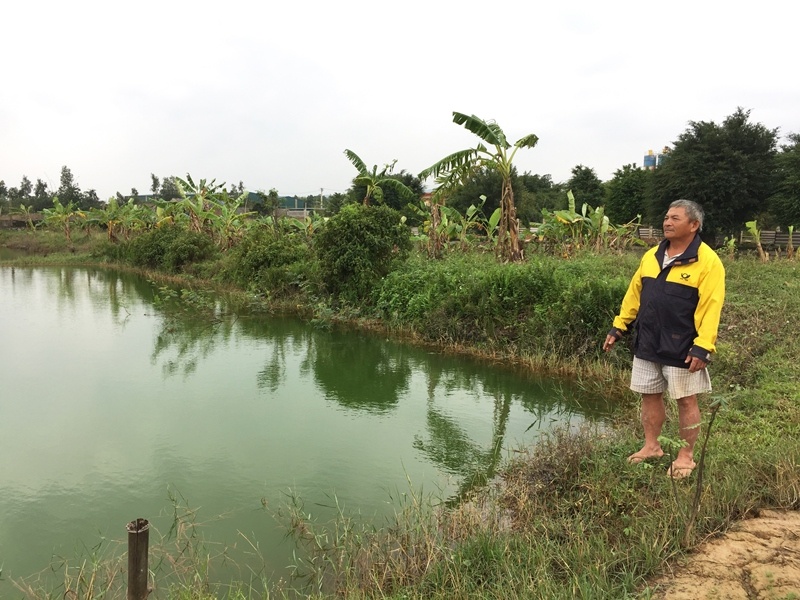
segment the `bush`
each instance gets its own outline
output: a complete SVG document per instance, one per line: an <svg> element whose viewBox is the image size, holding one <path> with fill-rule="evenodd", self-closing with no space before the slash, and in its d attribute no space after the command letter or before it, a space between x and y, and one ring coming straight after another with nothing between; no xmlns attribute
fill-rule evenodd
<svg viewBox="0 0 800 600"><path fill-rule="evenodd" d="M271 225L264 224L252 228L236 247L230 251L230 262L232 269L228 276L234 283L252 291L277 296L295 293L306 284L316 279L313 253L305 236L295 232L284 232Z"/></svg>
<svg viewBox="0 0 800 600"><path fill-rule="evenodd" d="M122 253L125 260L135 266L153 269L160 269L173 273L179 272L192 263L199 262L216 256L217 250L213 242L207 235L186 230L178 226L171 225L157 228L147 232L134 239L126 244Z"/></svg>
<svg viewBox="0 0 800 600"><path fill-rule="evenodd" d="M471 344L497 350L578 358L600 352L600 343L609 329L627 287L627 271L620 276L619 262L593 260L589 257L574 262L546 256L525 263L499 264L491 256L471 255L454 255L440 261L414 260L385 277L376 303L383 319L411 328L432 341L460 344ZM631 261L631 274L636 263Z"/></svg>
<svg viewBox="0 0 800 600"><path fill-rule="evenodd" d="M411 247L410 231L402 222L398 212L385 206L346 205L314 235L314 248L320 261L321 277L327 291L345 301L356 303L372 301L378 282L406 258Z"/></svg>

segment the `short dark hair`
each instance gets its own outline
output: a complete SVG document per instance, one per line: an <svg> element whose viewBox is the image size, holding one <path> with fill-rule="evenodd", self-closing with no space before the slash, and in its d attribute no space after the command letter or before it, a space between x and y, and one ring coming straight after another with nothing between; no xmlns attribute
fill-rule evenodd
<svg viewBox="0 0 800 600"><path fill-rule="evenodd" d="M699 227L698 231L702 231L704 218L704 210L699 204L693 201L685 199L679 199L672 202L669 206L669 208L675 208L680 207L684 208L687 216L692 221L696 221L699 223Z"/></svg>

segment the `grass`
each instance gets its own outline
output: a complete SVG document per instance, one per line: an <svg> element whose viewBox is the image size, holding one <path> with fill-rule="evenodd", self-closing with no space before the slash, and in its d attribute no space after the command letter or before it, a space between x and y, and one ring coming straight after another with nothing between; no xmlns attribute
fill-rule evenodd
<svg viewBox="0 0 800 600"><path fill-rule="evenodd" d="M641 445L637 398L627 390L629 355L620 347L609 357L588 351L576 357L557 338L559 329L550 329L542 352L533 339L516 336L499 321L473 315L485 339L461 339L440 328L437 340L424 336L424 331L385 320L381 326L421 343L445 343L450 351L474 353L493 361L514 362L535 370L571 375L587 393L619 402L615 425L605 430L554 431L534 447L521 449L504 467L499 477L455 507L438 506L436 498L413 492L393 498L399 507L393 519L382 527L368 527L355 515L341 513L333 523L316 523L296 497L278 514L297 543L296 583L308 597L377 598L647 598L656 592L649 583L673 561L685 556L701 541L725 531L731 523L767 508L800 509L800 337L796 333L795 315L800 314L800 264L780 259L766 264L747 258L726 261L727 291L717 355L711 369L715 392L699 399L707 423L713 403L725 399L709 436L700 490L697 476L675 484L665 476L669 457L629 466L625 458ZM290 597L292 586L284 582L233 583L233 587L210 586L202 552L183 565L184 577L164 577L175 585L166 589L168 598L231 598ZM554 278L628 278L635 267L636 257L602 256L576 259L560 267ZM428 280L427 272L413 273L413 264L406 276L413 285L396 285L385 303L394 310L415 309L419 323L425 323L424 303L432 300L429 292L404 297ZM65 572L62 594L78 581L105 581L109 562L90 562ZM453 263L419 267L438 269L439 276L455 280L477 268L468 257L457 257ZM461 279L463 298L484 302L484 311L500 310L507 296L481 298ZM670 405L664 436L678 438L676 408ZM524 288L526 272L512 274L498 284ZM478 268L487 278L502 277L484 262ZM545 263L535 267L543 277L552 271ZM56 597L40 590L27 598ZM447 290L435 292L448 301ZM601 341L587 340L586 349ZM505 344L486 342L504 338Z"/></svg>
<svg viewBox="0 0 800 600"><path fill-rule="evenodd" d="M427 512L412 520L414 527L396 523L386 529L401 539L418 539L411 547L424 549L425 567L405 570L405 563L396 564L393 578L377 580L349 568L338 573L337 596L357 598L606 598L647 597L656 592L647 584L672 562L690 552L700 542L723 532L736 520L755 515L763 508L800 509L800 337L791 332L792 315L800 314L800 294L796 294L798 263L783 261L763 265L750 259L728 262L728 297L722 319L719 354L711 370L716 391L700 399L707 427L713 403L724 400L709 437L700 490L697 475L678 484L665 476L670 457L633 466L625 458L641 445L637 403L631 393L624 391L628 371L596 361L567 363L582 367L574 372L586 389L619 399L618 422L612 431L557 431L534 447L525 449L506 465L498 482L484 489L477 498L429 521ZM664 435L678 439L676 407L671 404ZM374 547L374 539L358 535L358 552ZM364 561L363 569L386 562L377 557ZM317 547L314 551L326 555L335 549ZM481 518L471 518L477 501ZM318 583L332 576L317 572ZM531 364L542 365L535 356Z"/></svg>

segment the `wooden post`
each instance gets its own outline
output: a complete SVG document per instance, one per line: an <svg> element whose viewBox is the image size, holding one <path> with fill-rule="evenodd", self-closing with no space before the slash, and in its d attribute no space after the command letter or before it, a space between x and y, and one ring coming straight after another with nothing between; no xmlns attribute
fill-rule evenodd
<svg viewBox="0 0 800 600"><path fill-rule="evenodd" d="M127 524L126 528L128 532L128 577L127 600L146 600L148 593L148 556L149 534L149 522L142 518L138 518Z"/></svg>

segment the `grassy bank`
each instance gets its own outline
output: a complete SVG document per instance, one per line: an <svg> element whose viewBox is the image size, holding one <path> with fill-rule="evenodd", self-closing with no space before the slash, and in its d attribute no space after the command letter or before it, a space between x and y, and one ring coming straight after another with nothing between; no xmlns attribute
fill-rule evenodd
<svg viewBox="0 0 800 600"><path fill-rule="evenodd" d="M501 479L459 506L444 511L434 507L431 498L408 497L391 526L375 532L346 515L335 525L317 525L302 510L289 510L284 516L301 549L297 566L319 597L384 598L617 598L650 596L648 582L670 562L690 552L699 541L726 529L731 522L770 507L800 508L800 339L795 330L794 315L800 314L799 263L779 260L764 265L749 259L726 260L728 291L721 327L718 354L711 368L715 391L700 400L706 422L700 443L704 441L713 403L721 405L708 440L699 501L695 501L698 476L677 484L664 476L670 458L631 467L624 459L641 444L636 398L626 389L630 357L623 346L604 356L598 348L638 260L635 255L587 255L567 259L531 253L522 265L500 265L487 254L453 254L438 262L414 254L376 283L368 302L358 305L324 297L313 271L287 259L283 272L276 267L264 281L283 282L285 293L277 297L266 289L249 289L266 303L287 304L289 299L320 321L346 320L369 327L380 326L415 341L572 377L588 392L619 401L617 424L611 431L557 432L533 448L524 449L504 467ZM57 242L38 242L34 236L2 234L0 244L26 250L25 264L108 260L97 240L76 238L75 252L58 253ZM231 285L233 266L222 256L192 266L183 273ZM206 582L185 581L169 597L206 598L224 595ZM675 409L671 407L665 437L678 438ZM264 593L243 584L235 588L237 597L261 597ZM286 593L273 588L273 597Z"/></svg>
<svg viewBox="0 0 800 600"><path fill-rule="evenodd" d="M746 259L727 262L728 292L721 328L719 353L711 369L716 391L701 398L705 424L697 454L708 432L712 404L720 407L707 440L701 488L697 490L698 472L688 481L676 483L665 476L670 457L637 466L628 465L625 458L641 446L636 398L626 388L630 356L622 347L611 358L598 355L595 338L580 345L568 330L588 321L581 309L549 331L502 340L502 331L486 317L493 311L484 306L471 321L476 349L497 359L523 357L533 368L556 369L582 381L585 388L618 400L620 408L614 432L583 431L573 435L562 431L513 459L503 471L501 481L472 502L435 519L418 507L415 519L402 515L393 537L354 544L343 552L337 547L324 548L325 565L347 565L338 570L346 596L413 598L487 597L492 598L602 598L649 597L654 591L647 584L654 576L693 550L698 542L725 531L733 521L758 514L763 507L800 508L800 339L795 334L793 317L800 309L797 263L784 261L766 264ZM567 270L582 282L631 274L637 259L606 256L577 259ZM672 405L664 436L678 440L676 409ZM475 286L494 269L484 264L470 282ZM332 578L333 567L314 570L319 579ZM454 297L466 292L451 284L443 294ZM555 297L547 299L557 312L566 309ZM491 302L485 287L483 296L475 294L475 302ZM413 296L397 303L413 311ZM443 264L428 268L453 271Z"/></svg>

